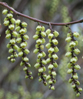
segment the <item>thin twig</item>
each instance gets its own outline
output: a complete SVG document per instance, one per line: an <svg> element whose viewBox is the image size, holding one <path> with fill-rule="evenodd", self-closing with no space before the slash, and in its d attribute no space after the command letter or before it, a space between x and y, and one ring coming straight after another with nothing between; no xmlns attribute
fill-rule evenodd
<svg viewBox="0 0 83 99"><path fill-rule="evenodd" d="M33 21L42 23L48 25L49 25L49 23L52 25L60 26L64 26L73 24L82 23L83 21L83 19L74 21L67 23L56 23L44 21L31 17L27 15L21 13L15 10L6 3L4 2L0 2L0 6L1 5L7 8L12 11L17 15L27 18Z"/></svg>

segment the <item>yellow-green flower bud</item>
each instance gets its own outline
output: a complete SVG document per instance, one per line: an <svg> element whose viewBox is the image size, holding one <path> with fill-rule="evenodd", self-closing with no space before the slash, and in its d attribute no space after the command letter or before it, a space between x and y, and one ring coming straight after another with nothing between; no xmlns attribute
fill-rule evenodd
<svg viewBox="0 0 83 99"><path fill-rule="evenodd" d="M18 55L20 57L24 56L23 55L23 52L19 52Z"/></svg>
<svg viewBox="0 0 83 99"><path fill-rule="evenodd" d="M52 55L53 59L57 60L58 58L59 57L55 54Z"/></svg>
<svg viewBox="0 0 83 99"><path fill-rule="evenodd" d="M72 88L75 88L75 84L72 84Z"/></svg>
<svg viewBox="0 0 83 99"><path fill-rule="evenodd" d="M7 29L5 33L8 34L10 34L10 30Z"/></svg>
<svg viewBox="0 0 83 99"><path fill-rule="evenodd" d="M49 29L48 30L47 28L46 33L48 36L51 32L51 30Z"/></svg>
<svg viewBox="0 0 83 99"><path fill-rule="evenodd" d="M29 54L31 52L27 49L24 50L25 54Z"/></svg>
<svg viewBox="0 0 83 99"><path fill-rule="evenodd" d="M70 80L67 82L72 83L72 79L68 79Z"/></svg>
<svg viewBox="0 0 83 99"><path fill-rule="evenodd" d="M53 34L49 33L51 34L48 34L48 38L51 39L53 38Z"/></svg>
<svg viewBox="0 0 83 99"><path fill-rule="evenodd" d="M66 57L70 57L71 56L71 52L67 52L65 55Z"/></svg>
<svg viewBox="0 0 83 99"><path fill-rule="evenodd" d="M28 45L24 42L19 45L23 48L24 48Z"/></svg>
<svg viewBox="0 0 83 99"><path fill-rule="evenodd" d="M41 31L45 31L45 27L43 26L41 26Z"/></svg>
<svg viewBox="0 0 83 99"><path fill-rule="evenodd" d="M15 50L18 50L19 47L15 44L13 47Z"/></svg>
<svg viewBox="0 0 83 99"><path fill-rule="evenodd" d="M40 49L43 50L44 49L44 45L40 45Z"/></svg>
<svg viewBox="0 0 83 99"><path fill-rule="evenodd" d="M40 37L38 35L34 35L33 38L35 40L36 40Z"/></svg>
<svg viewBox="0 0 83 99"><path fill-rule="evenodd" d="M29 69L26 67L23 68L24 72L25 71Z"/></svg>
<svg viewBox="0 0 83 99"><path fill-rule="evenodd" d="M76 45L77 44L73 41L71 42L70 42L69 46L71 47L75 47Z"/></svg>
<svg viewBox="0 0 83 99"><path fill-rule="evenodd" d="M46 54L43 50L42 52L42 56L45 57L46 55Z"/></svg>
<svg viewBox="0 0 83 99"><path fill-rule="evenodd" d="M11 38L11 34L7 34L6 37L7 39Z"/></svg>
<svg viewBox="0 0 83 99"><path fill-rule="evenodd" d="M50 79L48 83L51 84L54 82L51 80Z"/></svg>
<svg viewBox="0 0 83 99"><path fill-rule="evenodd" d="M22 38L20 37L16 39L16 42L19 43L22 41Z"/></svg>
<svg viewBox="0 0 83 99"><path fill-rule="evenodd" d="M36 49L32 52L36 54L39 52L39 49Z"/></svg>
<svg viewBox="0 0 83 99"><path fill-rule="evenodd" d="M75 58L71 58L70 62L75 63L77 62L77 59Z"/></svg>
<svg viewBox="0 0 83 99"><path fill-rule="evenodd" d="M74 71L72 69L68 69L67 73L70 74Z"/></svg>
<svg viewBox="0 0 83 99"><path fill-rule="evenodd" d="M6 26L10 25L9 24L9 21L4 21L3 25L4 24Z"/></svg>
<svg viewBox="0 0 83 99"><path fill-rule="evenodd" d="M74 53L77 54L81 53L80 52L80 50L76 48L75 50L74 48Z"/></svg>
<svg viewBox="0 0 83 99"><path fill-rule="evenodd" d="M8 18L12 18L13 16L14 15L10 13L8 14L7 15Z"/></svg>
<svg viewBox="0 0 83 99"><path fill-rule="evenodd" d="M11 46L11 44L7 44L7 48L10 48Z"/></svg>
<svg viewBox="0 0 83 99"><path fill-rule="evenodd" d="M78 75L73 75L74 80L75 79L78 79Z"/></svg>
<svg viewBox="0 0 83 99"><path fill-rule="evenodd" d="M77 89L80 91L82 91L82 88L80 87Z"/></svg>
<svg viewBox="0 0 83 99"><path fill-rule="evenodd" d="M23 27L27 27L27 23L26 22L22 22L21 24Z"/></svg>
<svg viewBox="0 0 83 99"><path fill-rule="evenodd" d="M21 22L18 18L15 22L15 23L17 26L20 25Z"/></svg>
<svg viewBox="0 0 83 99"><path fill-rule="evenodd" d="M79 38L79 33L75 32L74 31L73 36L77 38L78 36Z"/></svg>
<svg viewBox="0 0 83 99"><path fill-rule="evenodd" d="M9 24L9 29L12 30L14 29L14 25L12 23L10 26Z"/></svg>
<svg viewBox="0 0 83 99"><path fill-rule="evenodd" d="M38 71L38 72L42 73L43 72L43 68L39 68Z"/></svg>
<svg viewBox="0 0 83 99"><path fill-rule="evenodd" d="M19 32L21 33L19 34L23 34L26 33L25 29L21 29Z"/></svg>
<svg viewBox="0 0 83 99"><path fill-rule="evenodd" d="M39 78L39 82L43 81L42 80L42 78Z"/></svg>
<svg viewBox="0 0 83 99"><path fill-rule="evenodd" d="M53 86L51 86L51 90L55 90L55 87Z"/></svg>
<svg viewBox="0 0 83 99"><path fill-rule="evenodd" d="M47 64L46 60L43 59L42 62L42 64L46 65Z"/></svg>
<svg viewBox="0 0 83 99"><path fill-rule="evenodd" d="M8 12L7 8L6 10L5 8L2 12L2 14L6 15Z"/></svg>
<svg viewBox="0 0 83 99"><path fill-rule="evenodd" d="M15 39L11 39L10 42L11 44L15 44L16 40L15 42Z"/></svg>
<svg viewBox="0 0 83 99"><path fill-rule="evenodd" d="M20 66L23 66L24 64L25 63L21 61Z"/></svg>
<svg viewBox="0 0 83 99"><path fill-rule="evenodd" d="M41 32L42 37L46 37L46 33L45 32Z"/></svg>
<svg viewBox="0 0 83 99"><path fill-rule="evenodd" d="M25 57L22 59L26 62L28 62L30 60L26 57Z"/></svg>
<svg viewBox="0 0 83 99"><path fill-rule="evenodd" d="M21 27L20 29L20 26L17 26L15 29L17 32L20 31Z"/></svg>
<svg viewBox="0 0 83 99"><path fill-rule="evenodd" d="M41 31L41 26L39 24L36 28L37 31Z"/></svg>
<svg viewBox="0 0 83 99"><path fill-rule="evenodd" d="M12 33L14 37L17 37L18 33L15 31L12 32Z"/></svg>
<svg viewBox="0 0 83 99"><path fill-rule="evenodd" d="M58 37L59 35L60 34L56 31L53 32L53 33L55 37Z"/></svg>
<svg viewBox="0 0 83 99"><path fill-rule="evenodd" d="M43 67L43 72L45 72L46 71L46 67Z"/></svg>
<svg viewBox="0 0 83 99"><path fill-rule="evenodd" d="M40 39L39 39L35 42L38 44L42 44L42 40Z"/></svg>
<svg viewBox="0 0 83 99"><path fill-rule="evenodd" d="M52 71L52 75L55 76L56 76L56 72L54 71Z"/></svg>
<svg viewBox="0 0 83 99"><path fill-rule="evenodd" d="M25 77L26 78L28 78L27 74Z"/></svg>
<svg viewBox="0 0 83 99"><path fill-rule="evenodd" d="M50 63L51 59L50 61L50 58L47 58L46 62L49 63Z"/></svg>
<svg viewBox="0 0 83 99"><path fill-rule="evenodd" d="M10 56L6 59L10 60L12 58Z"/></svg>
<svg viewBox="0 0 83 99"><path fill-rule="evenodd" d="M79 97L80 95L80 93L78 93L77 92L76 97Z"/></svg>
<svg viewBox="0 0 83 99"><path fill-rule="evenodd" d="M42 53L39 53L37 57L40 58L44 57L43 56Z"/></svg>
<svg viewBox="0 0 83 99"><path fill-rule="evenodd" d="M56 69L58 66L58 65L55 61L55 63L53 63L53 65Z"/></svg>
<svg viewBox="0 0 83 99"><path fill-rule="evenodd" d="M24 35L23 37L26 41L27 39L28 41L29 37L28 35Z"/></svg>
<svg viewBox="0 0 83 99"><path fill-rule="evenodd" d="M14 51L11 47L11 49L9 49L9 53L12 53Z"/></svg>
<svg viewBox="0 0 83 99"><path fill-rule="evenodd" d="M15 61L15 59L11 59L11 62L14 63Z"/></svg>
<svg viewBox="0 0 83 99"><path fill-rule="evenodd" d="M54 47L54 51L56 54L59 50L58 47Z"/></svg>
<svg viewBox="0 0 83 99"><path fill-rule="evenodd" d="M51 64L49 64L48 69L52 69L54 66Z"/></svg>
<svg viewBox="0 0 83 99"><path fill-rule="evenodd" d="M68 68L71 68L72 66L71 62L70 64L69 62L67 65Z"/></svg>
<svg viewBox="0 0 83 99"><path fill-rule="evenodd" d="M49 74L46 78L46 80L49 80L51 77Z"/></svg>
<svg viewBox="0 0 83 99"><path fill-rule="evenodd" d="M15 23L15 19L13 18L11 18L11 23L14 24Z"/></svg>
<svg viewBox="0 0 83 99"><path fill-rule="evenodd" d="M37 63L33 66L37 69L41 66L39 65L41 64Z"/></svg>
<svg viewBox="0 0 83 99"><path fill-rule="evenodd" d="M45 39L44 38L40 39L42 40L42 44L46 43L45 42Z"/></svg>
<svg viewBox="0 0 83 99"><path fill-rule="evenodd" d="M48 44L47 42L46 47L48 50L51 46L51 44L49 43Z"/></svg>
<svg viewBox="0 0 83 99"><path fill-rule="evenodd" d="M53 44L57 45L58 43L59 42L55 39L52 40Z"/></svg>
<svg viewBox="0 0 83 99"><path fill-rule="evenodd" d="M53 53L54 52L54 48L51 47L48 51L49 53Z"/></svg>
<svg viewBox="0 0 83 99"><path fill-rule="evenodd" d="M82 68L78 65L76 65L73 67L77 70L81 69Z"/></svg>
<svg viewBox="0 0 83 99"><path fill-rule="evenodd" d="M65 40L66 42L70 42L71 41L71 37L67 37Z"/></svg>

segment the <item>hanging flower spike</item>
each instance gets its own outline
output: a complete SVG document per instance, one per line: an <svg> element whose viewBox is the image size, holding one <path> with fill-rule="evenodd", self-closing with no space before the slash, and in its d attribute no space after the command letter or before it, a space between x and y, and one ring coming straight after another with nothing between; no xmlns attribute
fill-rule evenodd
<svg viewBox="0 0 83 99"><path fill-rule="evenodd" d="M57 36L58 38L59 34L57 31L52 31L51 29L47 29L46 32L47 36L48 34L49 43L46 44L46 48L48 49L48 54L49 52L48 57L50 57L46 59L48 60L46 60L48 64L49 62L48 70L49 68L49 75L45 78L47 79L49 84L49 88L52 90L56 89L55 88L53 84L56 83L55 77L56 75L56 71L55 73L54 67L57 68L58 66L58 64L53 60L57 60L58 58L57 54L56 54L59 50L57 46L58 42L56 38Z"/></svg>
<svg viewBox="0 0 83 99"><path fill-rule="evenodd" d="M23 69L24 70L26 74L25 78L33 79L32 74L32 72L28 70L28 67L32 67L31 66L29 63L29 58L28 60L27 55L31 52L26 48L27 44L26 40L30 39L28 38L30 37L26 34L25 34L27 31L26 26L27 28L27 23L25 22L21 22L18 18L15 23L16 24L16 28L15 29L19 34L17 36L16 42L19 43L20 43L20 47L18 49L18 53L19 51L18 56L21 57L22 57L22 62L21 60L20 66L26 65L25 66Z"/></svg>
<svg viewBox="0 0 83 99"><path fill-rule="evenodd" d="M46 37L46 33L43 31L45 31L45 27L43 26L38 25L36 28L36 33L33 37L35 41L36 39L36 46L35 44L36 49L33 51L36 55L38 52L37 58L37 62L34 66L37 70L38 68L38 74L40 77L39 78L39 82L43 81L43 83L46 87L47 84L46 79L46 74L44 73L46 70L46 66L45 68L46 62L46 60L44 58L46 55L44 51L41 51L44 49L44 45L42 45L46 42L45 41L44 37Z"/></svg>
<svg viewBox="0 0 83 99"><path fill-rule="evenodd" d="M79 54L80 52L80 50L76 48L76 47L78 43L78 42L74 39L78 37L79 37L79 33L75 32L73 33L71 32L67 34L66 42L69 42L69 52L68 52L64 55L67 57L71 57L70 62L69 64L68 62L68 68L69 68L67 72L69 74L71 74L71 78L69 79L69 83L72 83L72 87L76 93L76 96L79 97L80 95L80 91L82 91L82 88L80 88L77 86L81 84L80 83L78 80L78 76L76 72L77 69L78 71L81 67L78 65L76 63L78 59L77 60L76 54ZM74 37L75 37L75 38L74 38Z"/></svg>
<svg viewBox="0 0 83 99"><path fill-rule="evenodd" d="M2 23L6 26L7 26L8 29L7 29L5 33L6 33L6 38L9 39L10 39L10 43L7 44L7 48L9 48L9 53L12 55L8 57L8 60L12 61L10 62L15 62L15 58L18 57L17 53L14 51L18 49L18 46L14 43L16 43L15 37L17 36L17 32L15 31L14 30L15 25L14 27L15 19L13 17L13 13L12 15L11 11L9 11L6 9L4 9L2 13L5 15L7 15L5 19L4 18L4 23Z"/></svg>

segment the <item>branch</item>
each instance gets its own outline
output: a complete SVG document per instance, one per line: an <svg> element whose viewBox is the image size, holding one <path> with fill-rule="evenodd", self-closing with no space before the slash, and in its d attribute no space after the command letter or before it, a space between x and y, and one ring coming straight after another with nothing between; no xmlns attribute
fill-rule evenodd
<svg viewBox="0 0 83 99"><path fill-rule="evenodd" d="M24 17L36 22L42 23L48 25L49 25L49 23L52 25L63 26L65 26L73 24L82 23L83 21L83 19L75 21L74 21L67 23L56 23L50 22L40 20L29 16L21 13L13 9L12 7L8 6L8 4L3 2L0 2L0 6L1 5L7 8L12 11L17 15Z"/></svg>

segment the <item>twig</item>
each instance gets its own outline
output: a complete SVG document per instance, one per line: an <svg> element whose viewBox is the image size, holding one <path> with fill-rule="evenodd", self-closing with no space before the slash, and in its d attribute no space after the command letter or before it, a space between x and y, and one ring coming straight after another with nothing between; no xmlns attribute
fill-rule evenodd
<svg viewBox="0 0 83 99"><path fill-rule="evenodd" d="M50 22L40 20L29 16L21 13L15 10L4 2L0 2L0 6L1 5L7 8L12 11L17 15L27 18L33 21L42 23L48 25L49 25L49 23L52 25L63 26L74 24L81 23L83 22L83 19L74 21L67 23L56 23Z"/></svg>

